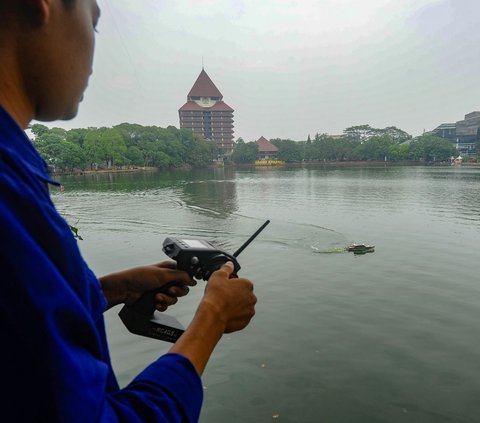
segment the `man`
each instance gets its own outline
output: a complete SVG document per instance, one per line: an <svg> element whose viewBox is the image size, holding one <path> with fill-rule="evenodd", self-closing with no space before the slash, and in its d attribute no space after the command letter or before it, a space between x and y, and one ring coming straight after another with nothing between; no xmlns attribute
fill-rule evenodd
<svg viewBox="0 0 480 423"><path fill-rule="evenodd" d="M32 119L48 121L74 118L91 72L96 26L100 12L95 0L0 0L0 261L1 269L0 296L0 325L2 337L0 352L0 374L2 382L0 422L134 422L197 421L202 399L202 387L199 379L216 344L224 333L243 329L253 316L256 299L250 281L231 277L233 266L228 262L210 278L193 321L171 350L141 373L125 389L119 389L110 364L102 313L108 307L122 303L132 304L143 294L170 282L177 282L166 294L156 295L156 308L162 311L186 294L194 282L185 272L178 271L168 263L126 270L97 279L84 262L68 226L56 211L49 197L47 184L55 184L46 173L45 164L22 131Z"/></svg>

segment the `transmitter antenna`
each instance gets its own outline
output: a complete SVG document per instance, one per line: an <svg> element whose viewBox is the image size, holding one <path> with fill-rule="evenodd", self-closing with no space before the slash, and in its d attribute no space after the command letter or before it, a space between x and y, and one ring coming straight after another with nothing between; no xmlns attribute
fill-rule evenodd
<svg viewBox="0 0 480 423"><path fill-rule="evenodd" d="M266 220L262 225L238 250L234 253L233 252L233 257L236 257L250 244L258 235L270 222L270 220Z"/></svg>

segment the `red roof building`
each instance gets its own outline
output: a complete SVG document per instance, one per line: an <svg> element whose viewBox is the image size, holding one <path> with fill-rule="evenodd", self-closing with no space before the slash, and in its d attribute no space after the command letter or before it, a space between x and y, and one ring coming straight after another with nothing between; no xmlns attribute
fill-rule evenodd
<svg viewBox="0 0 480 423"><path fill-rule="evenodd" d="M278 148L264 137L262 136L255 142L258 146L258 156L259 160L267 160L276 158L276 156L278 152Z"/></svg>
<svg viewBox="0 0 480 423"><path fill-rule="evenodd" d="M203 68L193 86L187 96L187 101L179 110L180 128L187 128L192 130L195 134L203 136L204 138L215 142L222 157L227 157L231 155L234 147L233 134L233 114L234 110L223 101L223 96Z"/></svg>

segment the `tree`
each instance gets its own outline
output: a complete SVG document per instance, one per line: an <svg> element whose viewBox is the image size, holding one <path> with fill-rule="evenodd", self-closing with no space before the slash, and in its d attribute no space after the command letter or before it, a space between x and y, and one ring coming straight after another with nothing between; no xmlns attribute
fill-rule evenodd
<svg viewBox="0 0 480 423"><path fill-rule="evenodd" d="M383 129L377 130L377 134L381 136L385 136L391 139L392 142L399 144L409 140L412 139L412 136L406 132L394 126L393 126L388 127Z"/></svg>
<svg viewBox="0 0 480 423"><path fill-rule="evenodd" d="M331 161L340 161L352 159L352 151L357 142L348 137L334 138L326 134L321 134L317 133L312 141L311 145L306 144L305 153L306 160Z"/></svg>
<svg viewBox="0 0 480 423"><path fill-rule="evenodd" d="M127 148L126 157L130 165L141 166L144 164L144 160L142 152L138 147L135 146L131 146Z"/></svg>
<svg viewBox="0 0 480 423"><path fill-rule="evenodd" d="M37 124L33 125L32 129L43 152L52 165L54 161L58 170L64 159L59 156L69 149L76 157L75 166L79 165L77 153L81 150L82 166L86 165L93 169L102 166L108 169L116 165L129 164L148 166L156 166L160 168L179 167L187 164L193 167L200 167L208 165L217 155L216 143L205 140L188 129L178 129L172 125L166 128L151 126L145 127L137 124L123 123L112 128L80 128L67 131L61 128L49 128L43 125ZM61 140L70 143L66 145L61 144ZM80 148L72 150L71 144Z"/></svg>
<svg viewBox="0 0 480 423"><path fill-rule="evenodd" d="M112 128L105 129L100 135L101 153L108 170L113 167L115 163L120 164L124 164L126 160L125 155L127 151L121 132L118 129Z"/></svg>
<svg viewBox="0 0 480 423"><path fill-rule="evenodd" d="M112 127L119 130L124 138L124 141L127 147L137 144L138 137L139 137L145 128L138 124L123 123Z"/></svg>
<svg viewBox="0 0 480 423"><path fill-rule="evenodd" d="M67 131L63 128L55 127L48 130L48 133L51 134L57 135L63 139L61 140L66 140L67 138Z"/></svg>
<svg viewBox="0 0 480 423"><path fill-rule="evenodd" d="M83 169L85 164L85 156L81 148L75 144L64 140L58 133L48 131L36 138L36 148L48 164L52 166L55 171L62 171L76 169Z"/></svg>
<svg viewBox="0 0 480 423"><path fill-rule="evenodd" d="M290 139L281 139L277 138L270 141L278 148L277 158L286 162L301 162L304 156L303 151L303 146L300 144Z"/></svg>
<svg viewBox="0 0 480 423"><path fill-rule="evenodd" d="M91 169L96 168L103 158L103 146L101 141L101 137L102 129L93 128L89 128L88 132L86 133L84 142L83 147L85 154L86 159Z"/></svg>
<svg viewBox="0 0 480 423"><path fill-rule="evenodd" d="M127 151L122 134L117 128L107 128L89 128L84 138L83 147L88 162L91 168L98 166L100 163L104 163L107 169L109 169L116 164L124 164L128 162L126 155Z"/></svg>
<svg viewBox="0 0 480 423"><path fill-rule="evenodd" d="M33 134L37 137L41 136L42 135L48 131L50 129L46 126L41 124L36 123L31 126L31 130Z"/></svg>
<svg viewBox="0 0 480 423"><path fill-rule="evenodd" d="M161 169L166 169L171 166L171 159L168 155L161 151L154 151L152 154L152 161L155 166Z"/></svg>
<svg viewBox="0 0 480 423"><path fill-rule="evenodd" d="M85 139L86 134L88 133L88 129L83 128L79 128L77 129L73 129L69 130L66 134L66 140L82 147Z"/></svg>
<svg viewBox="0 0 480 423"><path fill-rule="evenodd" d="M234 150L232 154L231 159L234 163L253 163L257 159L258 155L258 146L256 142L252 142L246 143L240 138L237 142Z"/></svg>
<svg viewBox="0 0 480 423"><path fill-rule="evenodd" d="M403 143L405 144L394 144L390 146L389 151L387 156L388 160L395 161L407 160L408 159L409 147L410 149L409 144Z"/></svg>
<svg viewBox="0 0 480 423"><path fill-rule="evenodd" d="M373 135L375 131L370 125L366 124L364 125L360 125L349 127L344 130L344 135L352 139L357 142L363 142Z"/></svg>
<svg viewBox="0 0 480 423"><path fill-rule="evenodd" d="M428 134L423 135L418 137L410 143L409 153L409 157L415 160L419 160L427 162L444 161L449 160L451 156L455 156L459 153L456 149L448 140Z"/></svg>
<svg viewBox="0 0 480 423"><path fill-rule="evenodd" d="M392 146L393 142L388 136L385 135L381 136L374 136L370 138L363 143L356 146L353 152L353 157L362 160L382 160L389 155L391 144Z"/></svg>
<svg viewBox="0 0 480 423"><path fill-rule="evenodd" d="M213 157L216 157L216 144L213 142L204 140L202 137L197 136L189 129L176 130L184 149L184 162L194 167L199 167L207 165L211 162Z"/></svg>
<svg viewBox="0 0 480 423"><path fill-rule="evenodd" d="M378 128L374 128L367 124L363 125L354 126L344 129L344 135L358 142L362 143L373 137L383 137L388 138L394 143L401 143L411 139L413 137L406 132L394 126L387 127L382 129Z"/></svg>

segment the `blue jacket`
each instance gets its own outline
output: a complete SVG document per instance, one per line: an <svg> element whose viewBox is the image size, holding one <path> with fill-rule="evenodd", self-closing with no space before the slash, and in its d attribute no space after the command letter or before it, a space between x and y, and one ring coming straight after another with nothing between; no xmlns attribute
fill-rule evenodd
<svg viewBox="0 0 480 423"><path fill-rule="evenodd" d="M104 327L103 313L106 303L97 279L81 257L76 241L64 219L58 214L49 196L47 184L57 184L47 175L45 163L24 133L0 106L0 328L2 339L0 347L0 382L2 386L0 397L0 421L5 422L153 422L194 422L198 420L202 399L202 388L199 376L190 361L181 355L167 354L152 364L123 389L119 388L111 366Z"/></svg>

